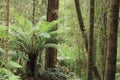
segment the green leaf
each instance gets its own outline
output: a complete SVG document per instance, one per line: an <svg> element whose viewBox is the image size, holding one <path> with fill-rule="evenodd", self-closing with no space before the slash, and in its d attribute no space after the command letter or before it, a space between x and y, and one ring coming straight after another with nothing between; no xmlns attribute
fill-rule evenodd
<svg viewBox="0 0 120 80"><path fill-rule="evenodd" d="M5 74L12 75L14 75L10 70L3 68L2 69L4 73L5 71Z"/></svg>
<svg viewBox="0 0 120 80"><path fill-rule="evenodd" d="M8 35L5 31L7 27L3 25L0 25L0 38L4 38L8 36L6 35Z"/></svg>
<svg viewBox="0 0 120 80"><path fill-rule="evenodd" d="M39 21L36 26L40 29L41 32L45 32L49 30L49 28L50 22L44 21L40 22L42 21Z"/></svg>
<svg viewBox="0 0 120 80"><path fill-rule="evenodd" d="M5 73L3 77L3 79L8 80L20 80L20 77L15 75L9 70L5 68L0 68L0 71L1 69L3 73Z"/></svg>
<svg viewBox="0 0 120 80"><path fill-rule="evenodd" d="M28 19L23 17L24 16L16 15L15 14L16 21L17 19L18 24L21 29L21 30L26 31L27 31L31 30L32 26L32 24Z"/></svg>
<svg viewBox="0 0 120 80"><path fill-rule="evenodd" d="M1 47L0 49L0 54L1 56L4 52L4 51Z"/></svg>
<svg viewBox="0 0 120 80"><path fill-rule="evenodd" d="M46 33L40 33L40 36L46 38L50 38L51 37L50 34Z"/></svg>
<svg viewBox="0 0 120 80"><path fill-rule="evenodd" d="M9 60L8 63L10 66L17 68L24 68L22 66L17 63L13 61Z"/></svg>

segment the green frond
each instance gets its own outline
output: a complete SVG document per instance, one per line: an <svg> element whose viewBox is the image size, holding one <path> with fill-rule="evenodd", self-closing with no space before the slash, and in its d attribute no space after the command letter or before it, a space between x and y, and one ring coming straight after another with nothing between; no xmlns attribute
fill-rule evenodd
<svg viewBox="0 0 120 80"><path fill-rule="evenodd" d="M22 16L18 15L15 15L15 18L19 26L19 30L20 29L24 31L28 31L32 29L32 23L27 19Z"/></svg>
<svg viewBox="0 0 120 80"><path fill-rule="evenodd" d="M39 21L36 26L40 29L41 32L47 32L49 28L50 22L44 21Z"/></svg>
<svg viewBox="0 0 120 80"><path fill-rule="evenodd" d="M20 27L18 30L16 27L12 27L11 30L12 32L9 34L15 39L10 40L17 45L15 46L20 49L23 52L29 54L34 54L39 53L40 50L45 48L46 47L52 47L57 48L57 44L50 43L52 42L56 42L57 33L59 32L55 31L55 29L57 25L59 22L59 20L56 20L52 22L43 21L39 21L36 25L35 27L32 27L30 22L24 18L21 17L23 16L16 16L16 20L18 21ZM30 24L26 26L24 24L24 23L26 21L27 23L25 24ZM25 27L23 29L24 30L20 30L24 25Z"/></svg>
<svg viewBox="0 0 120 80"><path fill-rule="evenodd" d="M0 38L4 38L8 36L8 34L6 32L7 27L3 25L0 25Z"/></svg>
<svg viewBox="0 0 120 80"><path fill-rule="evenodd" d="M39 21L36 26L39 27L40 31L43 32L51 32L57 29L57 26L60 21L61 20L55 20L51 22L43 21Z"/></svg>
<svg viewBox="0 0 120 80"><path fill-rule="evenodd" d="M51 35L47 33L43 32L39 34L41 35L40 36L47 39L51 38Z"/></svg>

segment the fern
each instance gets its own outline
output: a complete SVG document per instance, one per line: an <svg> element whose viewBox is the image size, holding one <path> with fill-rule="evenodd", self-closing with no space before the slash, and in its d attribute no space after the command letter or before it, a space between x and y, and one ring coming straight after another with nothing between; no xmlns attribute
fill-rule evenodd
<svg viewBox="0 0 120 80"><path fill-rule="evenodd" d="M0 80L21 80L19 76L14 75L11 71L5 68L0 68Z"/></svg>

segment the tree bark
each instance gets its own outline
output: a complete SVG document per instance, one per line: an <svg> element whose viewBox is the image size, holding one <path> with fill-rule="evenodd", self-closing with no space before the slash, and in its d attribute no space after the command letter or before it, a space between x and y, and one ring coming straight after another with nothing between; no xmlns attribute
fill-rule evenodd
<svg viewBox="0 0 120 80"><path fill-rule="evenodd" d="M5 22L6 28L5 33L8 35L9 25L9 10L10 0L7 0L6 3L6 9L5 14L6 12L5 17ZM4 55L5 61L7 61L8 55L8 36L5 38L4 39L4 46L5 54Z"/></svg>
<svg viewBox="0 0 120 80"><path fill-rule="evenodd" d="M82 32L82 35L84 42L86 50L87 52L88 50L88 43L87 34L85 32L85 28L83 20L81 11L80 7L79 0L74 0L77 13L79 23L81 32Z"/></svg>
<svg viewBox="0 0 120 80"><path fill-rule="evenodd" d="M30 76L34 78L36 77L36 74L35 74L37 67L37 59L38 55L36 54L28 54L29 61L27 61L26 68L27 72L30 72Z"/></svg>
<svg viewBox="0 0 120 80"><path fill-rule="evenodd" d="M47 70L49 68L54 68L57 63L57 49L55 48L48 48L50 47L46 48L46 50L45 54L46 52L45 57L45 69ZM50 22L51 22L58 19L58 12L59 4L59 0L48 0L48 4L47 15L47 21ZM56 39L55 42L52 43L58 44L57 43ZM57 26L56 29L53 30L57 30Z"/></svg>
<svg viewBox="0 0 120 80"><path fill-rule="evenodd" d="M105 72L105 64L107 63L105 63L107 51L107 17L108 11L107 11L109 3L109 1L107 0L103 0L102 3L101 8L102 6L102 13L101 13L103 17L101 19L102 23L101 24L103 25L100 25L104 27L101 27L101 35L100 39L101 53L101 60L102 64L101 62L102 68L101 67L102 71L102 80L104 80ZM105 9L106 9L106 10L105 11Z"/></svg>
<svg viewBox="0 0 120 80"><path fill-rule="evenodd" d="M105 75L105 80L115 80L116 67L117 53L117 40L118 26L119 11L119 4L120 0L110 0L110 4L109 5L110 9L109 10L108 25L108 31L107 46L107 51L106 60Z"/></svg>
<svg viewBox="0 0 120 80"><path fill-rule="evenodd" d="M82 35L84 42L87 53L88 51L88 41L87 34L85 32L85 28L83 20L81 11L80 7L79 0L74 0L77 14L79 23L80 29L82 33ZM98 70L96 66L93 67L96 67L97 71ZM93 72L95 72L94 69ZM96 73L99 74L99 73L100 72ZM98 78L98 76L95 77ZM100 80L100 75L99 78Z"/></svg>
<svg viewBox="0 0 120 80"><path fill-rule="evenodd" d="M94 58L93 51L94 53L93 49L94 47L93 42L94 38L93 40L94 32L94 0L90 0L90 25L89 34L88 47L88 75L87 80L93 80L93 79L92 71L94 63L93 58Z"/></svg>

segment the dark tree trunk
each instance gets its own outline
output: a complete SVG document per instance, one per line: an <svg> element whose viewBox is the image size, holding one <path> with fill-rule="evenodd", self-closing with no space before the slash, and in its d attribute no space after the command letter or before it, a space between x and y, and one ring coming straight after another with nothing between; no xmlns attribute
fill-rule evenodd
<svg viewBox="0 0 120 80"><path fill-rule="evenodd" d="M93 42L94 38L93 40L94 32L94 0L90 0L90 25L89 34L88 47L88 76L87 80L93 80L92 69L93 69L94 61L93 62L94 57L93 52L94 52L93 49L94 47Z"/></svg>
<svg viewBox="0 0 120 80"><path fill-rule="evenodd" d="M35 72L36 74L37 62L37 56L38 58L37 54L29 54L28 57L29 57L29 61L27 63L27 67L26 68L28 69L25 69L29 72L30 72L31 77L35 78L36 77Z"/></svg>
<svg viewBox="0 0 120 80"><path fill-rule="evenodd" d="M81 11L80 7L79 0L74 0L77 13L79 23L81 32L82 32L82 35L84 42L86 50L87 52L88 50L88 43L87 34L85 32L85 28L83 20Z"/></svg>
<svg viewBox="0 0 120 80"><path fill-rule="evenodd" d="M47 21L50 22L51 22L58 19L58 12L59 4L59 0L48 0L48 4L47 15ZM57 49L53 48L46 48L45 61L45 69L52 68L54 68L57 62ZM52 43L58 44L57 43L56 39L55 42ZM57 30L57 26L56 29L54 30Z"/></svg>
<svg viewBox="0 0 120 80"><path fill-rule="evenodd" d="M45 59L46 59L45 63L46 61L45 66L46 71L48 68L55 68L55 66L57 62L57 49L51 48L46 48L46 54Z"/></svg>
<svg viewBox="0 0 120 80"><path fill-rule="evenodd" d="M109 10L108 25L108 37L107 41L108 39L107 44L107 51L106 60L106 64L105 71L106 69L105 74L105 80L115 80L116 67L117 53L117 38L118 28L118 24L119 10L119 4L120 0L110 0L110 4L109 5L110 9Z"/></svg>

